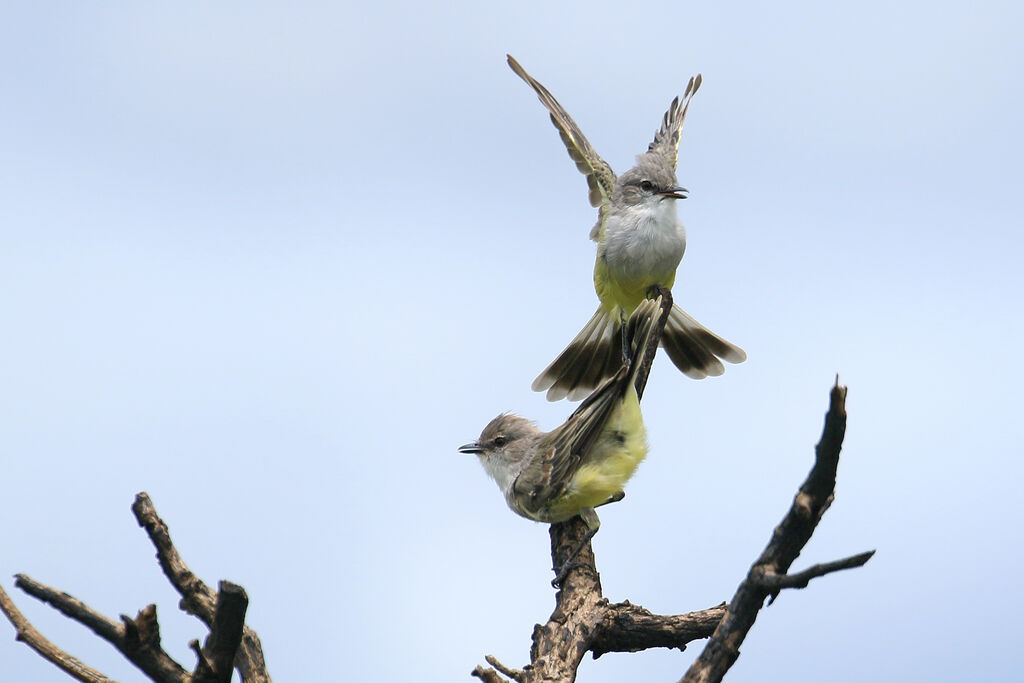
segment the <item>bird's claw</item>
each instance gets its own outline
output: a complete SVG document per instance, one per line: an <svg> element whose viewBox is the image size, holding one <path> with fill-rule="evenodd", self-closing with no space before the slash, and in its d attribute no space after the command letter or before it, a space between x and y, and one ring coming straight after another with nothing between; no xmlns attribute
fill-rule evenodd
<svg viewBox="0 0 1024 683"><path fill-rule="evenodd" d="M561 588L562 584L571 570L575 568L591 568L589 564L583 562L573 561L567 561L559 568L552 568L556 572L556 576L551 583L552 587Z"/></svg>

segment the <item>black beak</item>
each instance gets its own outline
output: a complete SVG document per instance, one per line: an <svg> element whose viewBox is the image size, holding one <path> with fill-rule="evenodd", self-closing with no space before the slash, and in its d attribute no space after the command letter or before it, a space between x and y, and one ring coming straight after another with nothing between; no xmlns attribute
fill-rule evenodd
<svg viewBox="0 0 1024 683"><path fill-rule="evenodd" d="M688 190L680 186L674 186L658 193L665 197L668 197L678 199L686 199L687 197Z"/></svg>
<svg viewBox="0 0 1024 683"><path fill-rule="evenodd" d="M461 453L468 453L477 454L482 453L484 449L478 445L478 443L474 442L460 446L457 450Z"/></svg>

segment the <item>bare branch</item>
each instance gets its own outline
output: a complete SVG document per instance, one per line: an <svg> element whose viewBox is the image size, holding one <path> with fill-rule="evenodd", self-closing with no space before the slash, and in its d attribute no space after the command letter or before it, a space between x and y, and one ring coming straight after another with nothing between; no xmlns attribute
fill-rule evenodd
<svg viewBox="0 0 1024 683"><path fill-rule="evenodd" d="M193 639L189 641L188 646L196 656L197 662L194 674L192 679L205 680L209 680L214 676L213 669L213 665L207 657L200 644L198 639Z"/></svg>
<svg viewBox="0 0 1024 683"><path fill-rule="evenodd" d="M595 659L608 652L635 652L657 647L676 648L683 652L689 642L710 637L726 612L725 602L709 609L678 615L656 615L640 606L632 605L629 601L608 606L608 611L595 632L590 647Z"/></svg>
<svg viewBox="0 0 1024 683"><path fill-rule="evenodd" d="M258 637L244 622L249 601L242 587L223 580L216 595L190 571L174 547L166 524L158 517L150 499L145 493L139 493L132 508L140 525L144 527L157 549L157 555L165 574L182 596L182 609L199 617L211 629L204 649L193 640L198 659L194 675L185 670L162 649L155 604L144 608L134 619L122 614L120 623L110 619L69 594L61 592L21 574L16 576L15 585L34 597L52 606L66 616L84 625L116 648L152 680L162 683L230 683L234 667L238 669L246 683L270 683ZM0 607L17 629L17 638L24 641L44 657L78 680L88 683L109 683L110 679L62 651L40 635L16 608L6 593L0 588Z"/></svg>
<svg viewBox="0 0 1024 683"><path fill-rule="evenodd" d="M602 596L600 577L596 570L592 545L587 541L574 560L579 564L568 572L556 596L556 606L547 623L534 628L530 657L531 665L523 681L544 681L573 680L579 664L589 649L591 639L607 611L607 602ZM580 517L550 526L553 566L560 567L588 534L589 529Z"/></svg>
<svg viewBox="0 0 1024 683"><path fill-rule="evenodd" d="M173 544L167 525L158 515L148 494L140 491L131 508L138 522L146 531L157 551L157 558L165 575L182 597L180 608L195 616L212 629L217 601L217 597L209 586L202 581L189 569ZM267 672L259 637L250 627L243 626L241 644L235 657L234 665L247 683L271 683Z"/></svg>
<svg viewBox="0 0 1024 683"><path fill-rule="evenodd" d="M233 667L233 661L241 643L248 600L244 588L223 580L220 584L212 627L192 680L195 683L230 683Z"/></svg>
<svg viewBox="0 0 1024 683"><path fill-rule="evenodd" d="M70 595L40 583L23 574L18 574L15 585L30 595L52 606L66 616L84 625L116 648L131 662L153 680L168 683L183 683L188 680L188 673L161 648L155 605L151 605L139 612L135 620L123 615L121 625L111 620Z"/></svg>
<svg viewBox="0 0 1024 683"><path fill-rule="evenodd" d="M765 572L759 579L762 586L776 594L781 588L803 588L807 587L811 579L823 576L827 574L846 569L856 568L864 565L876 552L872 550L831 562L816 564L800 572L785 574L778 574L771 572Z"/></svg>
<svg viewBox="0 0 1024 683"><path fill-rule="evenodd" d="M471 672L471 676L479 678L486 683L508 683L493 669L483 667L479 665Z"/></svg>
<svg viewBox="0 0 1024 683"><path fill-rule="evenodd" d="M492 655L486 655L485 660L501 673L510 678L516 681L522 681L525 675L525 673L521 670L508 667L504 665Z"/></svg>
<svg viewBox="0 0 1024 683"><path fill-rule="evenodd" d="M782 573L786 572L809 540L821 518L833 501L839 457L845 433L847 418L845 407L847 389L836 382L830 394L830 407L827 413L822 436L815 448L815 462L786 515L775 530L772 539L758 560L756 564L770 566Z"/></svg>
<svg viewBox="0 0 1024 683"><path fill-rule="evenodd" d="M158 516L150 498L144 491L136 495L132 508L139 525L143 527L157 551L157 558L164 573L172 585L182 597L180 605L181 609L196 616L209 627L212 623L216 599L213 591L189 569L171 541L169 530L165 522Z"/></svg>
<svg viewBox="0 0 1024 683"><path fill-rule="evenodd" d="M67 617L84 625L105 640L116 645L124 636L124 629L122 625L97 612L81 601L66 593L58 591L46 585L36 581L24 574L16 574L15 586L21 589L28 594L58 610Z"/></svg>
<svg viewBox="0 0 1024 683"><path fill-rule="evenodd" d="M816 447L815 463L785 516L775 529L771 540L739 586L723 619L700 655L680 681L687 683L719 682L739 656L739 648L753 624L767 597L775 597L782 588L807 584L811 578L844 568L864 565L874 552L866 553L834 563L819 565L789 577L787 571L808 541L821 518L833 500L838 461L846 426L845 402L847 389L838 385L838 379L830 394L830 407L826 415L822 437Z"/></svg>
<svg viewBox="0 0 1024 683"><path fill-rule="evenodd" d="M572 680L583 657L589 652L596 658L607 652L637 651L653 647L673 647L681 650L692 640L709 637L726 611L724 604L709 609L682 615L660 616L627 602L611 604L601 596L600 576L595 570L592 547L587 542L577 556L580 566L574 567L567 575L556 597L556 608L546 624L535 626L530 665L522 670L505 667L492 657L487 656L487 662L507 677L518 682ZM587 534L588 528L581 520L576 519L550 526L553 565L558 567ZM501 680L496 671L479 667L472 674L478 677L491 676L490 681Z"/></svg>
<svg viewBox="0 0 1024 683"><path fill-rule="evenodd" d="M98 671L86 665L49 641L38 632L17 608L6 592L0 586L0 608L16 629L16 640L23 642L38 653L45 659L67 673L73 678L84 683L115 683L114 681Z"/></svg>

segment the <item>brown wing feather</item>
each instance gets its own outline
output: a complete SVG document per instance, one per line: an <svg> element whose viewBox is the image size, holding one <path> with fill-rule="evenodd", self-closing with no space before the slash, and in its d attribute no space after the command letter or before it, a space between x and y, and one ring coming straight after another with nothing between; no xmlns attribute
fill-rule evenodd
<svg viewBox="0 0 1024 683"><path fill-rule="evenodd" d="M655 136L654 140L649 146L649 152L655 152L662 155L671 162L673 168L676 166L682 127L692 98L699 88L702 82L702 76L698 73L695 77L691 77L681 98L675 98L663 118L662 126Z"/></svg>
<svg viewBox="0 0 1024 683"><path fill-rule="evenodd" d="M589 189L589 199L592 206L597 207L610 198L615 186L616 176L609 165L596 152L577 125L561 105L547 89L527 73L523 68L511 55L507 55L508 64L513 71L531 86L550 113L551 120L558 130L561 138L578 169L586 175Z"/></svg>
<svg viewBox="0 0 1024 683"><path fill-rule="evenodd" d="M547 503L561 495L597 440L616 407L620 405L629 386L637 381L638 372L649 370L649 364L644 363L646 354L656 351L657 341L649 343L656 328L664 325L667 315L661 315L664 301L660 296L657 300L645 300L634 312L629 326L633 333L630 344L633 351L631 358L624 360L617 373L604 382L582 402L565 423L546 435L538 445L538 453L518 477L514 485L517 494L524 497L526 507L532 512L536 512ZM671 308L671 300L666 303Z"/></svg>

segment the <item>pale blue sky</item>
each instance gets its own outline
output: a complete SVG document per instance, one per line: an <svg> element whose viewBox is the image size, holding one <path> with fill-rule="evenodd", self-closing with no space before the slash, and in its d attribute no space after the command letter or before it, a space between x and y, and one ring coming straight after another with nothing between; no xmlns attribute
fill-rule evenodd
<svg viewBox="0 0 1024 683"><path fill-rule="evenodd" d="M547 529L512 515L478 463L455 451L501 410L515 410L553 428L573 409L530 392L529 382L585 322L595 307L586 187L533 94L504 64L509 51L560 99L613 169L624 171L649 142L666 107L694 72L705 76L684 130L678 179L692 194L680 208L690 239L674 293L685 310L747 351L750 359L719 378L694 383L659 360L644 401L651 451L621 504L606 509L595 545L606 596L670 614L726 601L763 546L808 469L835 372L849 388L849 427L835 503L796 567L877 547L871 564L784 595L760 616L729 681L1010 680L1020 671L1021 460L1021 225L1024 12L1017 3L695 4L631 3L456 3L428 9L414 3L178 3L162 7L117 2L8 5L0 17L0 310L0 449L3 471L0 578L39 629L86 662L124 681L143 678L90 633L11 588L19 571L72 593L114 618L157 601L166 647L191 668L187 640L204 632L181 612L129 510L135 492L149 491L189 564L207 582L227 578L244 585L276 680L464 680L488 652L517 667L527 661L531 628L553 608ZM700 649L659 651L584 661L581 681L676 680ZM23 645L0 623L0 676L5 680L67 680Z"/></svg>

